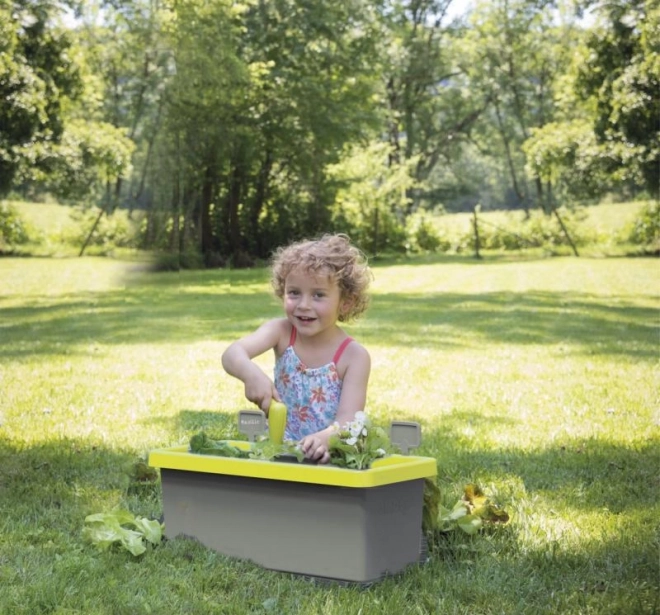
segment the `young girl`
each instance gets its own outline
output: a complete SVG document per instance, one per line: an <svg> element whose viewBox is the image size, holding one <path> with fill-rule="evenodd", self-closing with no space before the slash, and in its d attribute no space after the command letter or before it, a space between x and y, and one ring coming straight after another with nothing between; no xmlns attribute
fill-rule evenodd
<svg viewBox="0 0 660 615"><path fill-rule="evenodd" d="M371 275L365 259L361 252L351 244L344 234L324 236L315 241L302 241L276 251L272 265L272 283L276 295L283 300L285 317L266 322L251 334L231 344L223 354L222 363L226 372L244 382L246 398L267 412L272 398L287 405L286 440L299 441L306 458L325 463L329 460L328 441L336 423L343 425L352 420L357 412L364 410L370 367L370 357L366 349L346 334L337 324L356 318L365 311L368 301L366 293ZM275 352L274 383L251 359L271 349Z"/></svg>

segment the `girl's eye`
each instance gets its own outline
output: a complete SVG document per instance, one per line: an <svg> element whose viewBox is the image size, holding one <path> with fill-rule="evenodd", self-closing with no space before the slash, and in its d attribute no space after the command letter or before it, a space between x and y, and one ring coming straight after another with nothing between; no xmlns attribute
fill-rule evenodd
<svg viewBox="0 0 660 615"><path fill-rule="evenodd" d="M325 297L325 293L320 292L318 292L313 295L317 298L321 298Z"/></svg>
<svg viewBox="0 0 660 615"><path fill-rule="evenodd" d="M299 295L299 291L295 290L288 290L287 293L288 296L297 296Z"/></svg>

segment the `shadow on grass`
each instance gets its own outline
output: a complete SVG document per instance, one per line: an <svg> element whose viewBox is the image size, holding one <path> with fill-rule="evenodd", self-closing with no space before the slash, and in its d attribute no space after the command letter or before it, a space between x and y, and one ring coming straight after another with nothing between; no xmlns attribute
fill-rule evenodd
<svg viewBox="0 0 660 615"><path fill-rule="evenodd" d="M0 516L6 524L4 529L7 534L22 535L21 527L32 528L39 532L46 529L43 533L44 543L52 532L63 532L80 537L85 515L98 512L106 512L108 498L113 500L117 492L129 497L133 491L135 477L133 471L138 459L135 453L112 450L83 440L61 438L42 443L29 445L14 444L0 437ZM141 498L153 505L160 496L159 486L155 483L139 485Z"/></svg>
<svg viewBox="0 0 660 615"><path fill-rule="evenodd" d="M459 487L470 482L506 485L516 484L524 487L525 494L531 498L540 493L559 509L606 510L614 515L631 510L640 510L657 505L657 494L660 487L660 441L628 446L609 442L595 438L576 438L566 437L540 448L530 450L507 447L496 449L480 445L477 438L464 436L463 428L468 422L475 426L489 420L479 415L461 414L456 416L443 417L442 427L434 428L424 427L423 442L415 454L434 457L438 462L438 478L441 485Z"/></svg>
<svg viewBox="0 0 660 615"><path fill-rule="evenodd" d="M150 283L130 284L125 290L27 298L21 307L4 307L1 326L0 351L3 357L76 353L79 346L91 343L124 344L189 343L212 340L232 340L253 330L264 321L282 314L281 308L268 290L264 290L264 275L261 271L232 274L230 284L225 273L162 274L150 277ZM658 359L657 309L636 305L621 297L602 297L589 294L535 291L526 293L498 292L475 294L443 293L407 294L387 293L374 296L372 308L353 332L365 344L432 348L461 346L464 335L479 336L487 343L526 344L563 344L577 353L625 355L648 359Z"/></svg>
<svg viewBox="0 0 660 615"><path fill-rule="evenodd" d="M360 331L362 339L368 344L370 340L387 345L397 344L421 347L444 347L461 345L461 336L463 332L479 336L489 343L526 344L550 344L561 343L595 354L623 354L646 358L658 358L658 346L657 309L637 306L622 298L613 297L606 303L603 298L587 294L534 291L525 293L498 292L477 294L433 293L421 295L386 294L375 297L374 306Z"/></svg>

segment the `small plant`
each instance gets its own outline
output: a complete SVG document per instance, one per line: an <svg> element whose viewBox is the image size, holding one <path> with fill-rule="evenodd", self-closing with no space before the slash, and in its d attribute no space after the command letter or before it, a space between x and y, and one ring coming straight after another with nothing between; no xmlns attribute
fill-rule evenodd
<svg viewBox="0 0 660 615"><path fill-rule="evenodd" d="M279 444L272 442L265 436L253 443L249 449L245 450L233 445L227 439L216 440L212 439L203 431L190 438L190 452L200 454L243 459L273 460L282 455L294 455L300 462L304 456L297 444L287 443Z"/></svg>
<svg viewBox="0 0 660 615"><path fill-rule="evenodd" d="M109 513L99 513L90 515L85 518L85 526L83 530L83 536L101 550L106 550L114 546L118 546L127 550L136 557L146 551L146 542L155 545L161 543L163 532L163 525L158 521L135 516L126 510L117 510Z"/></svg>
<svg viewBox="0 0 660 615"><path fill-rule="evenodd" d="M440 505L440 491L436 483L428 478L425 483L424 500L423 529L427 534L446 533L457 529L471 535L476 533L486 525L499 524L507 524L510 519L508 513L490 499L477 484L469 484L465 486L462 498L458 500L451 510Z"/></svg>
<svg viewBox="0 0 660 615"><path fill-rule="evenodd" d="M354 419L341 428L337 426L338 431L329 438L330 463L340 467L360 470L369 468L374 460L384 457L392 452L392 445L385 431L381 427L373 426L364 412L357 412Z"/></svg>
<svg viewBox="0 0 660 615"><path fill-rule="evenodd" d="M374 460L385 456L393 452L393 447L386 432L382 428L372 425L364 412L357 412L354 419L342 427L336 424L336 433L331 436L329 442L330 464L343 468L361 470L369 468ZM225 440L214 440L201 431L190 439L190 449L191 453L248 459L273 460L280 456L295 456L299 463L305 457L298 444L293 442L286 442L279 444L272 442L265 436L254 442L248 450L244 450Z"/></svg>

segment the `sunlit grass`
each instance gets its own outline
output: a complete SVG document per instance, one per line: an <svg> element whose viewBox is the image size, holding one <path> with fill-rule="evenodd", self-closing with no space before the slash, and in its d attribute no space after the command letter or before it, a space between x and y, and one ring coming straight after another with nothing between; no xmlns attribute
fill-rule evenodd
<svg viewBox="0 0 660 615"><path fill-rule="evenodd" d="M513 515L509 526L472 537L449 535L427 564L366 590L319 586L215 554L188 540L171 540L137 560L123 553L99 553L83 542L80 532L85 515L124 506L136 514L161 515L159 485L134 486L129 469L152 448L183 443L197 430L232 431L237 410L246 406L242 385L222 372L219 356L229 343L279 312L264 270L144 274L136 264L100 259L0 259L0 613L364 613L651 613L658 609L658 564L660 461L659 347L660 269L654 259L492 259L480 264L470 259L426 258L417 261L375 262L372 306L364 318L347 329L371 351L373 366L367 410L379 422L416 419L424 426L420 454L436 457L444 505L453 505L467 482L477 481ZM273 369L271 355L258 359L265 371Z"/></svg>

